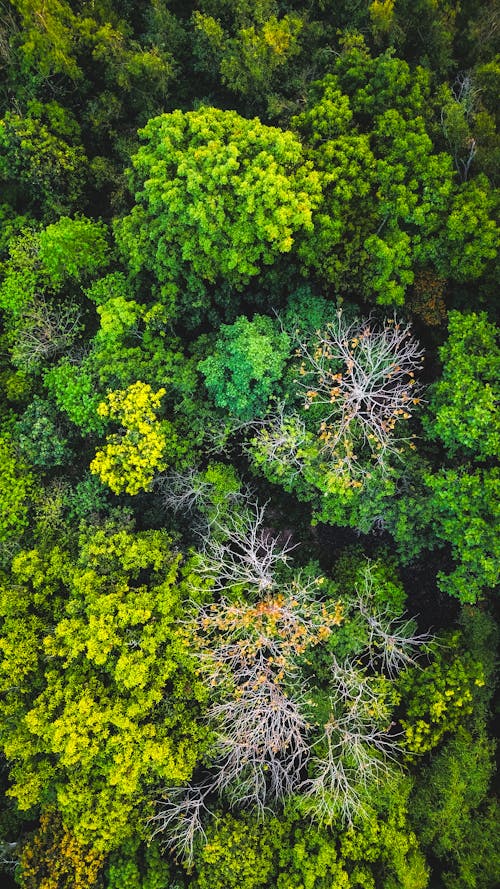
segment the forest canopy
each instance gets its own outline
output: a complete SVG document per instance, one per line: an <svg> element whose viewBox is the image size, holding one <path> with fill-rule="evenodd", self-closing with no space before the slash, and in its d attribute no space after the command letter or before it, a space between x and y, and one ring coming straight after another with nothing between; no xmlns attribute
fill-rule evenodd
<svg viewBox="0 0 500 889"><path fill-rule="evenodd" d="M499 543L500 356L497 299L500 46L496 0L289 0L122 0L4 0L0 4L0 873L10 889L495 889L500 871L500 818L494 789Z"/></svg>

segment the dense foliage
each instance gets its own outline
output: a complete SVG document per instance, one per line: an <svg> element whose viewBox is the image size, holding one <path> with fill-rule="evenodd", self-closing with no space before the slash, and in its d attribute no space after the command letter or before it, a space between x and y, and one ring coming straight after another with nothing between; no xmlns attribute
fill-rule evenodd
<svg viewBox="0 0 500 889"><path fill-rule="evenodd" d="M0 869L5 886L44 889L494 889L500 870L500 818L494 793L495 592L499 578L500 359L495 282L499 241L498 10L494 0L197 0L4 0L0 4L0 760Z"/></svg>

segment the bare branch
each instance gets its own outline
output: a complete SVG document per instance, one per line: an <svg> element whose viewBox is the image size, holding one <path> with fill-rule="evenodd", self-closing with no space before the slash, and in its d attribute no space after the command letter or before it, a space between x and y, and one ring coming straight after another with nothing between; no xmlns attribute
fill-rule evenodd
<svg viewBox="0 0 500 889"><path fill-rule="evenodd" d="M303 714L296 693L292 699L269 674L259 673L252 682L249 676L243 688L239 688L234 698L212 707L210 714L211 720L218 729L216 772L214 787L218 792L224 792L233 804L245 804L263 814L268 801L281 802L298 788L301 772L308 760L310 747L308 739L309 724Z"/></svg>
<svg viewBox="0 0 500 889"><path fill-rule="evenodd" d="M255 435L243 445L243 450L251 456L257 451L261 459L271 463L278 464L289 475L299 474L303 472L304 462L301 452L306 444L310 435L307 430L303 419L296 413L286 414L286 404L281 402L276 407L255 429Z"/></svg>
<svg viewBox="0 0 500 889"><path fill-rule="evenodd" d="M253 503L243 510L239 509L220 518L216 518L212 521L209 535L203 550L199 555L198 571L202 577L213 581L213 590L220 592L238 586L252 588L261 593L274 589L276 585L274 571L280 565L285 565L288 560L288 555L295 547L289 545L289 537L285 543L281 543L264 524L265 508Z"/></svg>
<svg viewBox="0 0 500 889"><path fill-rule="evenodd" d="M369 564L363 573L363 588L356 587L357 599L357 606L366 623L368 630L368 653L370 666L385 673L392 679L404 668L416 664L415 657L419 650L431 642L433 637L430 633L415 634L415 618L396 617L388 607L383 608L375 601L371 571Z"/></svg>
<svg viewBox="0 0 500 889"><path fill-rule="evenodd" d="M410 439L397 433L397 428L401 421L410 419L414 406L420 402L420 387L414 378L422 363L423 351L412 337L409 325L402 325L394 319L379 329L371 318L346 324L340 311L336 320L331 322L324 333L318 331L313 344L300 343L296 353L301 360L298 379L299 391L303 394L305 410L314 405L325 405L326 411L319 428L322 448L339 472L353 475L365 473L356 451L365 449L376 465L384 468L390 455L399 455L402 443Z"/></svg>
<svg viewBox="0 0 500 889"><path fill-rule="evenodd" d="M154 829L150 837L152 839L160 834L160 841L189 865L193 864L195 843L198 838L206 842L206 835L203 826L203 817L210 814L205 804L205 800L209 789L205 786L171 787L165 790L163 799L155 801L160 811L147 821Z"/></svg>
<svg viewBox="0 0 500 889"><path fill-rule="evenodd" d="M397 736L388 732L394 725L382 726L387 718L385 707L376 688L363 671L349 663L342 665L334 660L331 704L332 713L324 728L324 734L318 745L323 747L323 753L310 759L313 776L303 783L301 790L314 803L314 811L319 819L330 822L335 818L339 818L345 823L352 824L355 817L363 814L363 799L365 792L370 786L388 776L401 750Z"/></svg>
<svg viewBox="0 0 500 889"><path fill-rule="evenodd" d="M18 332L18 337L12 351L13 360L16 365L30 367L39 361L44 360L69 349L80 331L80 320L81 314L79 308L73 304L53 304L42 296L38 296L27 309L23 316L22 325Z"/></svg>
<svg viewBox="0 0 500 889"><path fill-rule="evenodd" d="M206 501L212 486L204 480L199 470L195 467L191 467L184 472L174 471L168 471L157 476L154 481L154 487L159 492L162 504L165 509L169 509L177 513L190 514L199 509Z"/></svg>

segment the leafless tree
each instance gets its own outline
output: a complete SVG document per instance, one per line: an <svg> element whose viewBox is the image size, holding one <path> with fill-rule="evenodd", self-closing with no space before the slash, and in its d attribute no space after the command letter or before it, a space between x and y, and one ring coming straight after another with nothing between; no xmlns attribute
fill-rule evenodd
<svg viewBox="0 0 500 889"><path fill-rule="evenodd" d="M236 586L245 586L261 594L276 587L275 573L276 568L287 563L289 554L294 547L289 544L289 539L283 543L265 526L265 507L252 502L243 509L239 508L220 517L216 517L211 523L210 532L199 555L197 570L202 577L212 580L214 591L222 592Z"/></svg>
<svg viewBox="0 0 500 889"><path fill-rule="evenodd" d="M416 663L415 657L418 651L433 641L430 633L415 633L415 619L395 616L389 607L382 607L375 601L372 572L369 563L363 572L362 585L356 588L356 605L365 621L368 629L368 637L367 650L370 666L387 674L390 678L394 678L403 668Z"/></svg>
<svg viewBox="0 0 500 889"><path fill-rule="evenodd" d="M239 687L231 698L213 706L210 712L211 723L217 730L214 788L220 793L224 793L232 804L242 804L262 814L269 802L281 802L299 787L301 773L309 757L309 725L301 707L301 701L297 694L290 696L269 670L267 675L261 672L253 680L249 677L243 687Z"/></svg>
<svg viewBox="0 0 500 889"><path fill-rule="evenodd" d="M209 495L212 485L204 480L200 471L195 467L191 467L183 472L172 470L157 475L154 481L154 488L159 493L163 507L174 512L189 515L201 508Z"/></svg>
<svg viewBox="0 0 500 889"><path fill-rule="evenodd" d="M9 842L5 840L0 841L0 864L3 871L14 872L19 863L18 852L19 854L19 842Z"/></svg>
<svg viewBox="0 0 500 889"><path fill-rule="evenodd" d="M320 404L325 408L319 427L319 437L324 451L339 470L354 475L365 472L356 451L366 449L375 464L385 469L389 455L399 455L402 443L410 440L399 433L400 421L410 419L415 405L419 403L421 388L415 377L422 365L423 351L411 334L411 328L391 318L380 328L372 318L347 323L339 310L336 319L329 324L324 332L318 332L313 343L300 342L295 354L300 360L298 377L299 391L303 395L305 410Z"/></svg>
<svg viewBox="0 0 500 889"><path fill-rule="evenodd" d="M343 622L343 607L340 601L326 605L318 596L322 583L322 578L304 580L299 572L276 592L270 591L256 602L233 601L223 598L216 602L196 606L192 636L213 685L230 675L235 688L259 687L263 676L266 682L271 670L278 683L291 678L295 671L297 660L307 649L327 640L334 628Z"/></svg>
<svg viewBox="0 0 500 889"><path fill-rule="evenodd" d="M17 339L12 350L12 355L14 363L19 366L28 368L34 365L40 360L44 360L69 349L74 342L80 330L80 320L81 314L79 308L73 304L56 304L39 295L24 312L21 324L17 332Z"/></svg>
<svg viewBox="0 0 500 889"><path fill-rule="evenodd" d="M205 786L189 785L185 787L173 787L166 789L162 798L155 801L158 811L148 822L153 828L150 840L159 835L163 844L174 852L189 865L193 864L195 843L198 838L206 841L206 836L203 825L204 818L210 814L205 802L207 793L209 789Z"/></svg>
<svg viewBox="0 0 500 889"><path fill-rule="evenodd" d="M177 513L191 516L197 512L204 513L210 512L217 513L213 502L214 484L207 480L202 471L194 466L182 472L171 470L157 475L154 481L154 488L158 492L163 506ZM252 504L252 493L244 486L242 489L228 492L225 497L224 507L229 509L244 508L245 504ZM204 534L209 534L207 529Z"/></svg>
<svg viewBox="0 0 500 889"><path fill-rule="evenodd" d="M303 473L304 461L301 453L312 435L307 430L303 418L294 412L287 412L287 405L282 402L277 404L255 428L251 430L253 434L243 445L243 450L254 458L257 453L260 459L281 466L288 476Z"/></svg>
<svg viewBox="0 0 500 889"><path fill-rule="evenodd" d="M209 603L193 604L192 616L184 624L193 647L200 659L200 675L205 677L213 697L207 715L207 726L214 738L209 769L202 785L170 791L154 819L155 833L166 833L167 843L191 862L196 834L202 834L208 794L222 796L229 804L247 807L262 815L294 793L308 797L314 817L330 822L337 817L350 824L362 813L367 790L390 775L402 748L390 717L390 681L402 667L414 662L414 654L429 636L413 634L413 625L377 603L371 566L367 565L350 605L358 610L367 630L366 652L341 661L332 656L329 716L326 723L316 717L312 690L301 672L302 659L311 648L325 642L346 617L344 603L325 601L320 594L324 579L300 571L292 573L287 565L289 547L279 547L264 526L264 508L249 504L233 518L231 512L213 521L202 557L204 576L212 579L219 597Z"/></svg>
<svg viewBox="0 0 500 889"><path fill-rule="evenodd" d="M298 673L298 661L307 649L324 641L343 620L342 605L338 602L328 607L318 596L323 580L303 577L299 572L276 592L266 586L265 595L256 601L236 601L225 599L199 606L195 610L193 643L201 655L202 669L215 693L216 699L209 712L209 724L216 734L213 768L213 788L232 803L244 804L262 813L268 803L280 802L298 788L309 755L311 726L306 715L306 688Z"/></svg>
<svg viewBox="0 0 500 889"><path fill-rule="evenodd" d="M322 753L311 758L312 777L306 780L301 787L302 793L312 800L315 814L318 818L330 822L339 816L343 822L351 824L357 815L363 814L363 796L368 787L388 776L401 751L397 736L389 733L393 726L392 722L387 725L388 713L379 692L364 671L348 662L340 665L334 658L332 669L331 715L324 727L323 735L317 747L322 747Z"/></svg>

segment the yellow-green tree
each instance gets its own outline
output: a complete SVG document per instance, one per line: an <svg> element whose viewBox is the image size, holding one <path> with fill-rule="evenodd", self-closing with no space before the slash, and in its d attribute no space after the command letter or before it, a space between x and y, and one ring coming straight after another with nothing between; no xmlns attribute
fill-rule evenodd
<svg viewBox="0 0 500 889"><path fill-rule="evenodd" d="M156 392L147 384L138 381L123 390L118 390L109 393L105 401L101 402L98 407L98 414L102 417L117 421L123 427L124 431L107 435L105 447L98 451L90 466L91 472L95 474L117 494L123 492L134 495L140 491L149 488L153 480L155 472L166 468L165 454L167 446L167 438L177 439L172 426L167 420L159 421L156 416L166 389L160 389Z"/></svg>

